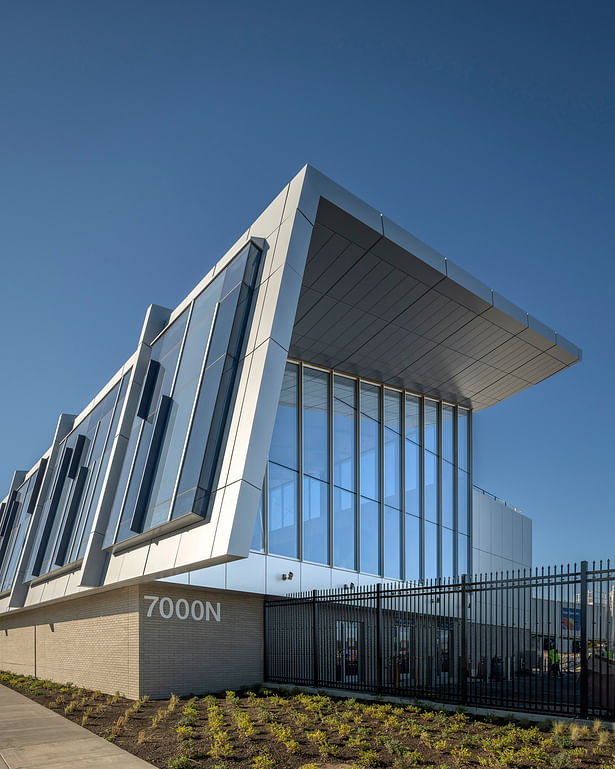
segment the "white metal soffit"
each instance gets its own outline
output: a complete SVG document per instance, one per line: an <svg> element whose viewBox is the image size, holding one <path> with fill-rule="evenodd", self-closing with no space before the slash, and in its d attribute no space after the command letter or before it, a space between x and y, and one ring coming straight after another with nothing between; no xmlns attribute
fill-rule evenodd
<svg viewBox="0 0 615 769"><path fill-rule="evenodd" d="M359 210L372 212L370 226L320 195L317 207L288 356L481 410L494 404L580 361L580 349L399 227L308 166L314 192L325 181L323 193L338 189Z"/></svg>

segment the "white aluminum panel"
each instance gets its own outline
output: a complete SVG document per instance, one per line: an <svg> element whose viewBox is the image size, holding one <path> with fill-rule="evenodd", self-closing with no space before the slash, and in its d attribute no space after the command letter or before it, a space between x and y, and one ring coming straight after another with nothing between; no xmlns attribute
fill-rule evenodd
<svg viewBox="0 0 615 769"><path fill-rule="evenodd" d="M261 553L255 553L251 552L247 558L234 561L226 564L226 589L256 593L265 593L266 589L266 556Z"/></svg>
<svg viewBox="0 0 615 769"><path fill-rule="evenodd" d="M226 568L225 564L220 564L211 566L207 568L191 571L189 575L189 584L196 586L226 589Z"/></svg>
<svg viewBox="0 0 615 769"><path fill-rule="evenodd" d="M531 567L532 565L532 521L528 518L524 516L523 519L523 534L522 561L526 566Z"/></svg>
<svg viewBox="0 0 615 769"><path fill-rule="evenodd" d="M313 231L312 225L298 211L294 216L290 216L281 224L273 255L270 273L274 272L283 265L290 265L301 277L304 273L310 239Z"/></svg>
<svg viewBox="0 0 615 769"><path fill-rule="evenodd" d="M323 566L304 562L300 564L300 590L303 591L315 589L331 589L331 569L327 566Z"/></svg>
<svg viewBox="0 0 615 769"><path fill-rule="evenodd" d="M226 486L220 514L216 522L216 528L212 558L223 558L229 554L241 557L246 557L249 551L252 535L261 494L261 490L245 481L241 480ZM209 525L214 524L213 519Z"/></svg>
<svg viewBox="0 0 615 769"><path fill-rule="evenodd" d="M508 508L502 508L502 547L500 552L504 558L511 560L513 559L513 518L517 515L514 511Z"/></svg>
<svg viewBox="0 0 615 769"><path fill-rule="evenodd" d="M161 573L174 568L180 539L176 536L168 538L154 541L150 544L144 569L147 574Z"/></svg>
<svg viewBox="0 0 615 769"><path fill-rule="evenodd" d="M44 584L43 600L46 601L63 598L65 596L69 580L69 574L64 574L62 575L51 579Z"/></svg>
<svg viewBox="0 0 615 769"><path fill-rule="evenodd" d="M512 558L516 563L524 563L523 552L523 518L519 513L514 513L513 518L512 552Z"/></svg>
<svg viewBox="0 0 615 769"><path fill-rule="evenodd" d="M274 556L268 556L267 560L266 575L266 593L273 595L286 595L292 593L300 592L300 561ZM283 579L283 575L287 575L292 573L292 579Z"/></svg>
<svg viewBox="0 0 615 769"><path fill-rule="evenodd" d="M350 586L351 582L357 587L359 574L355 571L336 568L331 568L331 588L336 589L342 588L346 585Z"/></svg>
<svg viewBox="0 0 615 769"><path fill-rule="evenodd" d="M30 585L26 598L24 606L27 607L38 604L43 601L44 588L44 584L39 583L35 585Z"/></svg>
<svg viewBox="0 0 615 769"><path fill-rule="evenodd" d="M149 543L133 550L123 552L118 556L121 562L120 573L120 580L123 581L142 577L145 573L145 565L147 560L148 552L150 546Z"/></svg>
<svg viewBox="0 0 615 769"><path fill-rule="evenodd" d="M377 575L366 574L364 573L359 573L358 578L358 585L363 586L374 585L382 582L383 578Z"/></svg>
<svg viewBox="0 0 615 769"><path fill-rule="evenodd" d="M108 560L104 574L104 584L113 584L119 582L120 578L121 568L122 565L121 554L112 554L102 553L103 557ZM82 580L81 584L84 584Z"/></svg>
<svg viewBox="0 0 615 769"><path fill-rule="evenodd" d="M287 185L277 196L266 209L262 212L249 229L249 237L257 237L269 239L272 235L279 227L282 221L286 200L288 195L289 185Z"/></svg>

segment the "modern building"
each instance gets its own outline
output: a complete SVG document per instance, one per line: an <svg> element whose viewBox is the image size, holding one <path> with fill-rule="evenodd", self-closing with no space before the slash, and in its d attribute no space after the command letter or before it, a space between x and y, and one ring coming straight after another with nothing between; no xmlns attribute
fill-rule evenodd
<svg viewBox="0 0 615 769"><path fill-rule="evenodd" d="M513 568L531 564L531 524L521 513L472 489L472 415L578 362L582 352L575 346L308 165L287 186L176 309L150 306L133 355L79 415L62 414L50 447L32 469L16 471L0 510L0 667L135 696L211 690L263 680L263 595L393 580L426 580L484 569Z"/></svg>

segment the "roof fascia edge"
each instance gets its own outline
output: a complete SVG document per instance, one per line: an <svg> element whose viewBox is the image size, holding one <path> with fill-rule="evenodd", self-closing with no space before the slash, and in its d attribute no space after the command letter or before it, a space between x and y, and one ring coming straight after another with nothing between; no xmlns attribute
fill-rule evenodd
<svg viewBox="0 0 615 769"><path fill-rule="evenodd" d="M481 281L394 222L377 210L335 182L308 163L297 175L291 184L301 179L302 186L297 209L314 225L320 199L324 198L432 267L449 280L480 298L488 305L507 312L495 298L501 296ZM523 326L530 328L554 346L561 347L580 361L582 357L582 349L558 333L550 327L534 318L531 314L506 299L506 304L513 310L512 317L516 319L520 317L524 318Z"/></svg>

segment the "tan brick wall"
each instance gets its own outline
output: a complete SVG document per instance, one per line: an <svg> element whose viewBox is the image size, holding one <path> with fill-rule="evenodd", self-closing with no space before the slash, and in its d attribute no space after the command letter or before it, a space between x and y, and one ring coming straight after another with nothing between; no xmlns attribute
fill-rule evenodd
<svg viewBox="0 0 615 769"><path fill-rule="evenodd" d="M70 681L78 685L111 693L116 691L133 698L146 694L152 697L168 697L172 691L180 695L227 689L263 682L263 597L158 582L90 594L48 606L0 616L0 670L34 675L60 682ZM152 594L159 599L148 617L151 601L144 598ZM215 621L218 610L220 621Z"/></svg>
<svg viewBox="0 0 615 769"><path fill-rule="evenodd" d="M12 627L8 629L3 621L0 625L0 670L27 675L35 675L35 659L34 646L35 632L33 626L23 627Z"/></svg>
<svg viewBox="0 0 615 769"><path fill-rule="evenodd" d="M211 590L197 587L159 582L141 586L140 617L140 651L141 691L153 697L167 697L172 692L182 695L235 688L263 681L263 598L258 596ZM215 611L219 602L220 622L216 621L212 613L198 621L191 616L194 601L200 601L204 608L209 600ZM146 595L159 596L149 618L147 614L152 601L144 599ZM178 610L180 615L190 612L186 619L177 618ZM196 616L201 613L198 603L195 607ZM172 617L164 618L172 610ZM170 600L160 602L165 597Z"/></svg>
<svg viewBox="0 0 615 769"><path fill-rule="evenodd" d="M133 586L101 593L93 593L77 599L0 617L0 669L30 674L60 682L71 681L76 684L110 693L117 690L129 697L139 697L139 587Z"/></svg>

